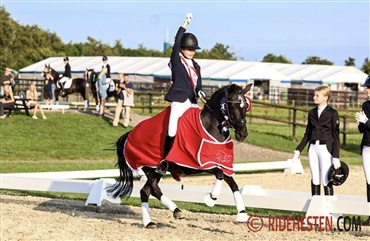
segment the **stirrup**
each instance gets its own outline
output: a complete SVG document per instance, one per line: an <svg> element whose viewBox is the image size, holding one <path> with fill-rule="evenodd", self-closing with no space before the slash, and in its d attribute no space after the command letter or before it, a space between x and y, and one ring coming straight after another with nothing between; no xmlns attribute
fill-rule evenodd
<svg viewBox="0 0 370 241"><path fill-rule="evenodd" d="M157 166L155 171L159 174L164 175L165 175L168 169L169 165L167 161L166 160L162 160Z"/></svg>

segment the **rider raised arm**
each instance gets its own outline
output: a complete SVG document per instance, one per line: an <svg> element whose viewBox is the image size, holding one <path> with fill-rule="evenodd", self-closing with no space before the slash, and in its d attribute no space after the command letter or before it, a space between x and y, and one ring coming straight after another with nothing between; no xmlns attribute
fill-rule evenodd
<svg viewBox="0 0 370 241"><path fill-rule="evenodd" d="M179 28L175 38L175 42L172 51L169 65L172 72L172 84L168 92L165 97L165 100L171 102L170 109L169 125L165 142L164 153L163 159L165 158L172 147L177 130L178 120L192 105L197 103L196 97L201 97L205 98L205 94L202 90L200 67L196 61L194 60L195 50L200 48L198 45L198 41L194 34L190 33L185 33L187 27L192 19L192 13L187 14L183 25ZM158 164L156 171L161 174L165 174L168 168L168 162L165 159Z"/></svg>

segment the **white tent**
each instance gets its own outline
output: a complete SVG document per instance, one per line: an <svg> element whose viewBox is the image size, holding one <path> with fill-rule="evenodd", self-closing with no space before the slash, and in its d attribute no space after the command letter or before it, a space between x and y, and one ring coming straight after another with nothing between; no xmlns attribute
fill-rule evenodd
<svg viewBox="0 0 370 241"><path fill-rule="evenodd" d="M367 75L355 67L345 66L313 65L306 65L275 63L268 63L244 61L220 60L198 59L196 60L201 67L202 80L205 85L225 85L233 82L245 84L247 81L259 79L270 81L270 86L283 86L290 87L291 81L299 81L304 83L319 84L331 84L336 87L336 83L363 83ZM125 73L132 76L131 80L141 82L154 82L155 78L166 79L171 79L171 71L168 66L169 58L151 57L130 57L108 56L108 62L111 67L111 72L112 78L118 78L117 73ZM31 65L24 68L19 71L19 78L28 79L41 79L40 75L43 70L45 65L50 65L54 69L60 73L64 73L64 66L63 57L51 57ZM73 78L82 77L85 70L92 68L97 72L101 70L103 62L101 57L69 57Z"/></svg>

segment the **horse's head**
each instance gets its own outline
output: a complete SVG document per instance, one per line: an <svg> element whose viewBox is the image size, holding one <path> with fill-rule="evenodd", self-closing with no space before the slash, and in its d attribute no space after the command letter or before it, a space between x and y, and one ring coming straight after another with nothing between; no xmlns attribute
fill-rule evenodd
<svg viewBox="0 0 370 241"><path fill-rule="evenodd" d="M50 79L54 81L55 82L57 81L59 77L59 73L50 67L50 64L48 65L45 64L43 71L41 75L42 76L46 79Z"/></svg>
<svg viewBox="0 0 370 241"><path fill-rule="evenodd" d="M92 84L96 82L97 78L97 74L94 70L94 68L90 69L86 69L85 74L87 78L87 80L89 80Z"/></svg>
<svg viewBox="0 0 370 241"><path fill-rule="evenodd" d="M45 64L43 71L41 74L41 76L45 77L45 79L50 72L50 65L47 65Z"/></svg>
<svg viewBox="0 0 370 241"><path fill-rule="evenodd" d="M225 120L222 125L223 129L231 127L235 130L235 137L237 141L244 141L248 134L246 123L246 113L250 108L251 103L249 101L245 96L250 89L253 84L250 84L243 88L235 84L233 84L225 88L225 95L221 99L221 114Z"/></svg>

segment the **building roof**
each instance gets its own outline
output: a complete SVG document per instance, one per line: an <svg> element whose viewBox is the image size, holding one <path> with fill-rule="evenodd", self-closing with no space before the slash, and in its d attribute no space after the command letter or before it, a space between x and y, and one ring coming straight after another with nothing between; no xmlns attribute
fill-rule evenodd
<svg viewBox="0 0 370 241"><path fill-rule="evenodd" d="M269 63L244 61L220 60L198 59L196 60L201 67L201 71L202 79L206 81L219 82L244 82L255 79L276 80L287 83L295 80L309 82L318 82L330 84L342 82L343 83L363 83L367 76L364 72L352 66L309 65L288 64L278 63ZM140 77L148 81L152 81L156 78L171 79L171 71L168 66L169 58L151 57L128 57L108 56L108 62L111 68L111 74L113 78L116 73L124 73ZM38 78L43 70L45 65L49 65L54 69L60 73L64 73L64 63L62 57L51 57L19 70L20 78ZM98 73L101 69L103 64L102 57L69 57L69 61L72 71L73 77L81 77L86 69L92 68Z"/></svg>

